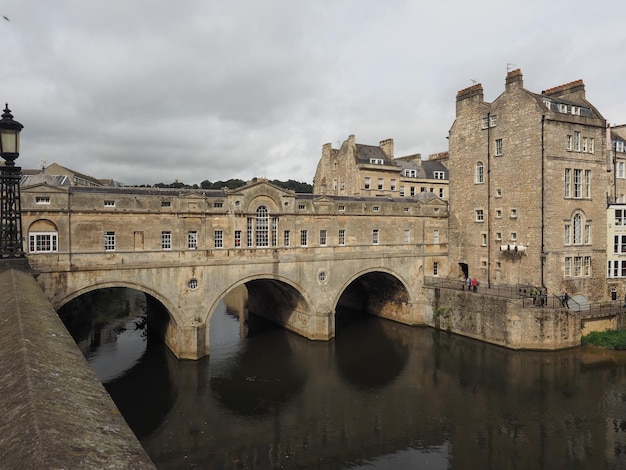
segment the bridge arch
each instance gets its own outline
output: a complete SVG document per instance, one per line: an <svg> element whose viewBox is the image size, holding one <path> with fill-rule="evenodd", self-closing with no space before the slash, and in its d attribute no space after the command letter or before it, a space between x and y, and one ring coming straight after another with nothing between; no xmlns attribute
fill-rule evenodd
<svg viewBox="0 0 626 470"><path fill-rule="evenodd" d="M146 286L137 283L125 281L117 281L113 282L105 282L88 285L74 291L62 298L56 301L53 306L57 310L64 306L64 305L86 293L93 291L110 288L130 288L144 293L149 295L158 301L166 308L169 313L170 320L174 323L175 326L184 324L184 317L178 308L168 299L156 291Z"/></svg>
<svg viewBox="0 0 626 470"><path fill-rule="evenodd" d="M229 293L239 286L245 286L248 292L247 306L248 310L261 317L306 337L309 337L308 330L302 326L315 310L315 304L306 291L298 284L286 277L277 275L273 273L261 273L247 276L229 285L216 295L203 320L208 325L213 314L216 310L218 304Z"/></svg>
<svg viewBox="0 0 626 470"><path fill-rule="evenodd" d="M333 301L334 311L336 312L338 308L343 307L353 310L365 311L369 314L407 323L413 323L409 320L410 307L414 301L414 297L411 292L410 285L399 273L382 267L372 267L358 272L347 279L338 291Z"/></svg>

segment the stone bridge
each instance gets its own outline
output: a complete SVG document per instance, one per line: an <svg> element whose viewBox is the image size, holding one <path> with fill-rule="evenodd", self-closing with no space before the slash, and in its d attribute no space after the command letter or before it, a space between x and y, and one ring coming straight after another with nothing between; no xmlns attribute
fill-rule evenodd
<svg viewBox="0 0 626 470"><path fill-rule="evenodd" d="M30 266L38 273L36 279L56 309L92 290L123 286L141 291L164 306L169 314L158 327L168 347L178 358L197 359L209 354L209 321L218 303L235 288L244 285L248 292L248 310L311 340L328 340L334 337L336 308L346 306L410 325L432 324L432 305L423 288L424 273L443 272L447 246L438 234L445 235L447 208L441 200L424 201L371 198L344 198L338 200L310 195L301 196L263 183L230 192L212 193L132 190L128 189L56 188L43 185L22 190L24 230L28 237L27 249Z"/></svg>

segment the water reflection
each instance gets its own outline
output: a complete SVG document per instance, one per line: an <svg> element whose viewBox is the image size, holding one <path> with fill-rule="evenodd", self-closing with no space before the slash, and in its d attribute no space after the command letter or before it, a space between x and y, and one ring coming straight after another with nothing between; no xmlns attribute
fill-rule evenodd
<svg viewBox="0 0 626 470"><path fill-rule="evenodd" d="M200 361L177 361L161 344L149 342L140 360L117 379L109 390L159 469L202 468L446 468L551 469L626 468L626 355L591 349L578 349L549 353L511 351L429 329L412 328L370 317L342 328L334 342L312 342L244 315L228 315L223 305L211 318L211 356Z"/></svg>

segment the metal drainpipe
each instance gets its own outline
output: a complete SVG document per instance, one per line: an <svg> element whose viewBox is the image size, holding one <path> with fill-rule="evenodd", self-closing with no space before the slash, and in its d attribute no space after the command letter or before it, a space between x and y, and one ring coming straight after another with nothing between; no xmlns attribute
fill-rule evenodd
<svg viewBox="0 0 626 470"><path fill-rule="evenodd" d="M545 195L545 165L544 161L545 153L544 141L545 119L545 115L542 115L541 122L541 185L542 189L541 194L541 271L541 287L545 288L544 281L545 255L544 236L545 232L545 213L544 209Z"/></svg>
<svg viewBox="0 0 626 470"><path fill-rule="evenodd" d="M490 207L491 196L490 185L491 180L490 176L490 112L489 111L487 114L487 137L488 135L487 142L487 212L488 216L487 233L487 257L488 255L487 266L488 271L487 274L487 278L488 288L491 288L491 221L492 217Z"/></svg>

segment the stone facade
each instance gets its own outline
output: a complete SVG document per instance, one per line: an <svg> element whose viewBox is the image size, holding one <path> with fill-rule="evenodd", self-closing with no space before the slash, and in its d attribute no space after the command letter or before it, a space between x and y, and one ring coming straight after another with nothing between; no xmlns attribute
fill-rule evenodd
<svg viewBox="0 0 626 470"><path fill-rule="evenodd" d="M549 294L559 294L563 289L593 301L603 300L608 296L605 273L606 257L606 203L607 177L605 150L605 120L585 98L584 85L580 80L536 94L524 89L521 70L508 72L504 92L492 103L484 102L482 84L458 91L456 103L456 118L449 133L450 205L449 233L450 277L461 278L468 275L488 284L524 284L547 288Z"/></svg>
<svg viewBox="0 0 626 470"><path fill-rule="evenodd" d="M377 147L356 143L355 136L351 135L338 149L333 149L329 142L322 147L322 155L318 163L314 180L314 194L347 196L386 197L419 197L424 193L430 193L444 200L448 198L448 172L443 163L446 153L436 154L423 161L420 154L394 158L394 143L392 139L382 140Z"/></svg>
<svg viewBox="0 0 626 470"><path fill-rule="evenodd" d="M209 353L209 319L218 302L233 289L245 284L249 292L249 306L254 312L308 338L326 341L334 336L334 316L337 305L347 305L406 324L430 324L433 308L421 290L424 273L431 276L447 272L447 204L439 199L352 197L295 194L260 180L238 189L222 191L54 186L43 184L22 188L23 225L26 236L25 249L31 266L39 273L37 279L56 309L89 290L107 287L129 287L150 295L168 309L169 319L161 330L167 344L177 357L197 359Z"/></svg>

